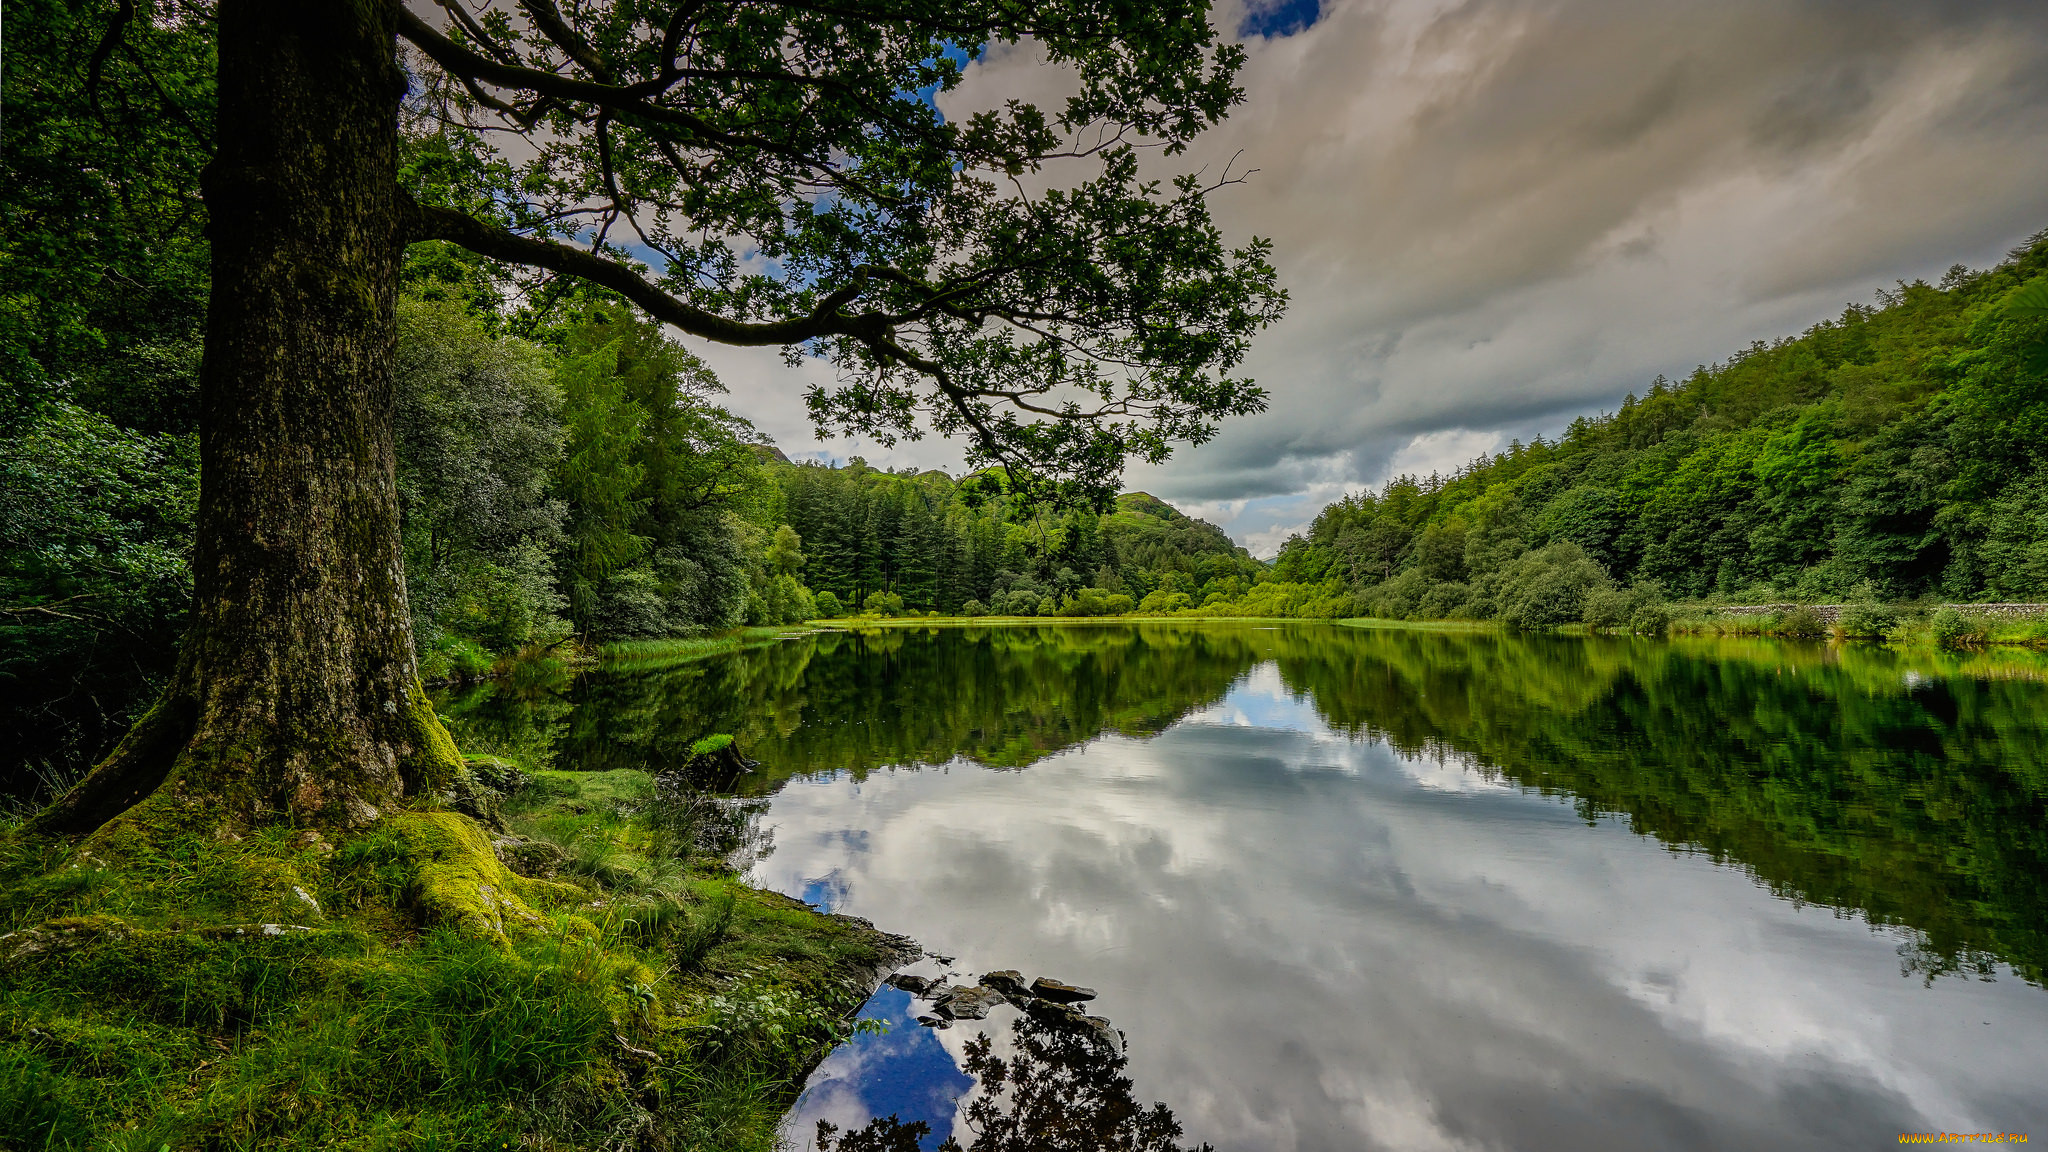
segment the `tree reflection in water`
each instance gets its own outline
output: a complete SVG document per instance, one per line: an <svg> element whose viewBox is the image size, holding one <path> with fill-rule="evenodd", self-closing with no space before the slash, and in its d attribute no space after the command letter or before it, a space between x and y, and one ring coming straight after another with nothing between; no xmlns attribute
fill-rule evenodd
<svg viewBox="0 0 2048 1152"><path fill-rule="evenodd" d="M1133 1082L1124 1073L1127 1060L1107 1028L1092 1027L1077 1015L1052 1006L1036 1005L1013 1020L1011 1055L1000 1056L986 1032L966 1041L964 1071L977 1079L977 1094L967 1107L964 1119L973 1141L964 1148L953 1135L937 1146L941 1152L1183 1152L1181 1123L1162 1102L1142 1108L1132 1096ZM923 1121L904 1124L891 1115L844 1133L825 1120L818 1123L817 1146L822 1152L918 1152L930 1129Z"/></svg>

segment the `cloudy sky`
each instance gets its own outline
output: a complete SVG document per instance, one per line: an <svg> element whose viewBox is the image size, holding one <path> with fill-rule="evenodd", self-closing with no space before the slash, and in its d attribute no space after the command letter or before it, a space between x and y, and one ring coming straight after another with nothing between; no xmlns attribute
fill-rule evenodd
<svg viewBox="0 0 2048 1152"><path fill-rule="evenodd" d="M1272 408L1162 466L1133 469L1126 484L1164 497L1266 555L1330 500L1404 472L1449 471L1479 453L1610 407L1660 373L1678 376L1756 340L1791 334L1901 279L1936 279L1953 263L1984 267L2048 224L2048 5L2035 0L1330 0L1271 11L1223 0L1213 18L1246 39L1245 104L1181 162L1257 169L1248 182L1219 192L1213 207L1229 238L1268 236L1292 309L1255 347L1248 369L1272 393ZM958 469L958 449L936 439L892 449L813 437L799 398L808 379L767 350L701 349L732 387L734 404L792 455ZM1062 81L1026 50L990 54L940 106L954 116L1014 96L1054 96Z"/></svg>

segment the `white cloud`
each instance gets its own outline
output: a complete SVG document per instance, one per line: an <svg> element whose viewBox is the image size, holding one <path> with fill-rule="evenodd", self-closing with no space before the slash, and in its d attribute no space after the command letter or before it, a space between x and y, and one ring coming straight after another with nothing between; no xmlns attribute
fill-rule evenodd
<svg viewBox="0 0 2048 1152"><path fill-rule="evenodd" d="M1759 339L1793 333L1900 278L1937 277L1952 261L1984 266L2048 222L2048 8L2036 3L1803 0L1465 0L1327 0L1321 20L1299 35L1248 43L1244 106L1177 164L1258 168L1248 183L1219 192L1213 204L1228 237L1271 236L1292 312L1257 344L1248 368L1272 393L1272 409L1160 468L1133 469L1131 484L1178 503L1222 508L1239 540L1267 542L1315 514L1307 497L1376 482L1427 446L1551 432L1661 373L1681 375ZM735 401L790 449L809 446L796 387L770 352L719 356L749 380ZM952 106L982 106L1012 95L1057 99L1066 79L1020 48L973 65ZM868 458L956 468L958 449L930 440ZM1218 26L1235 28L1242 6L1225 5Z"/></svg>

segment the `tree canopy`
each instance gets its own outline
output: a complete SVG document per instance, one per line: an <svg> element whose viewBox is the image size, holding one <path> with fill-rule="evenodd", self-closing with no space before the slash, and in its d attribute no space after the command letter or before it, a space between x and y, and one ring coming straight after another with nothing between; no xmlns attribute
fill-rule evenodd
<svg viewBox="0 0 2048 1152"><path fill-rule="evenodd" d="M1205 201L1230 173L1152 174L1153 156L1175 156L1242 98L1232 81L1243 52L1218 42L1200 0L1144 5L903 0L850 10L808 3L655 4L637 0L559 8L550 0L523 0L514 12L443 3L438 24L408 9L398 15L413 85L405 103L412 240L442 240L531 272L519 274L534 296L564 289L567 277L602 285L684 332L728 344L780 346L830 361L840 381L809 393L810 413L821 429L856 430L887 443L931 431L966 437L973 463L1001 465L1047 494L1106 502L1124 458L1162 459L1175 441L1203 442L1223 417L1260 411L1265 393L1236 372L1253 334L1277 318L1285 302L1261 239L1227 248ZM950 119L936 101L959 86L968 63L994 48L1038 51L1072 80L1073 93L1055 110L1020 101Z"/></svg>

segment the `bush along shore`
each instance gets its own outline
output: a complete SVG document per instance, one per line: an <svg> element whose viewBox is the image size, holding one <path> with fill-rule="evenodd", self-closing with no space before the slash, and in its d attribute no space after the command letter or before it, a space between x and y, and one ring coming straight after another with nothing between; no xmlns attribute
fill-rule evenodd
<svg viewBox="0 0 2048 1152"><path fill-rule="evenodd" d="M1554 612L1537 622L1478 620L1460 617L1346 617L1334 622L1356 626L1438 629L1509 629L1642 635L1755 636L1876 642L1955 649L1993 645L2021 645L2048 649L2048 603L1885 603L1874 601L1833 604L1726 604L1715 601L1665 601L1653 589L1595 587L1571 599L1570 612ZM1136 611L1110 616L944 616L938 613L868 614L811 622L813 627L854 628L915 625L1024 625L1087 622L1112 623L1301 619L1282 613L1228 613L1212 608L1165 613Z"/></svg>
<svg viewBox="0 0 2048 1152"><path fill-rule="evenodd" d="M773 1149L781 1116L882 976L919 955L912 942L743 884L733 866L749 845L749 811L706 794L694 778L743 768L730 741L706 740L685 774L533 772L499 758L471 758L452 790L348 835L268 825L222 834L208 812L168 801L79 842L27 836L18 815L0 827L0 1148L160 1151L195 1148L444 1149L519 1148Z"/></svg>
<svg viewBox="0 0 2048 1152"><path fill-rule="evenodd" d="M1888 603L1865 601L1839 604L1690 604L1670 606L1669 629L1683 634L1879 641L1908 646L1933 646L1948 649L2001 645L2048 647L2048 603Z"/></svg>

